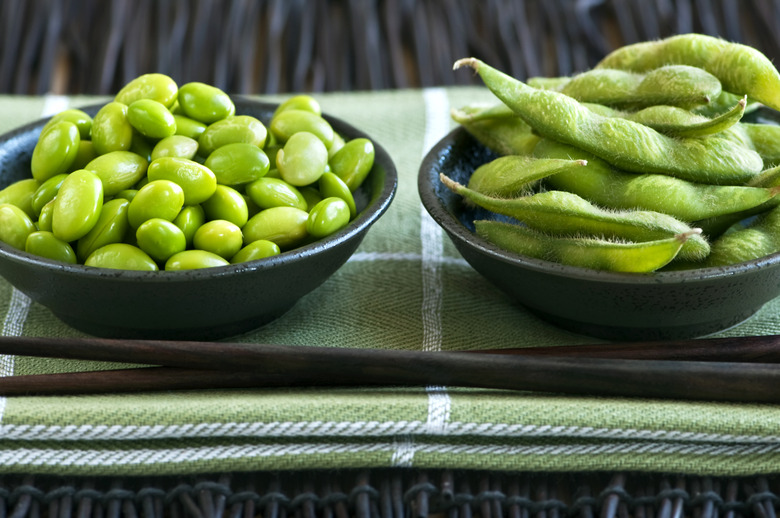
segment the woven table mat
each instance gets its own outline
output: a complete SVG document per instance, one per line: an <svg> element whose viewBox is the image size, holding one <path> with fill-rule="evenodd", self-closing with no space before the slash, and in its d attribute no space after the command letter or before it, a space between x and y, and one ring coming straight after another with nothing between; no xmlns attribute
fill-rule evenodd
<svg viewBox="0 0 780 518"><path fill-rule="evenodd" d="M4 516L108 517L141 516L146 518L188 516L207 518L216 517L310 518L327 517L404 518L434 516L461 518L533 517L538 518L588 517L726 518L749 517L771 518L777 513L780 482L774 478L759 477L724 479L720 478L622 473L596 473L587 475L557 474L494 473L479 471L376 470L372 471L320 471L285 473L228 474L193 477L99 479L91 478L65 479L53 477L0 477L0 512Z"/></svg>

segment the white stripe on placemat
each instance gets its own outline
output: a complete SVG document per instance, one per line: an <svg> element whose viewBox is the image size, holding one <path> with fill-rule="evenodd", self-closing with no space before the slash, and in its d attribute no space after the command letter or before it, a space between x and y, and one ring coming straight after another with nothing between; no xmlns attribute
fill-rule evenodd
<svg viewBox="0 0 780 518"><path fill-rule="evenodd" d="M21 336L28 314L31 302L29 298L13 287L8 311L3 322L2 336ZM46 95L43 100L43 106L40 116L45 117L53 115L67 108L69 103L68 97L57 95ZM8 376L13 375L15 359L14 355L0 355L0 376ZM0 423L2 421L7 401L5 397L0 397Z"/></svg>
<svg viewBox="0 0 780 518"><path fill-rule="evenodd" d="M329 443L302 442L279 444L250 444L169 448L139 448L71 449L26 447L0 450L0 466L23 468L50 466L89 467L125 467L158 465L183 466L212 461L246 461L250 459L286 458L291 459L308 456L384 454L398 451L399 444L393 442ZM430 455L465 456L476 462L479 457L502 457L506 463L508 458L522 458L527 462L530 458L545 459L547 463L567 461L561 457L580 457L629 456L635 459L641 456L697 456L700 462L712 458L729 461L753 459L759 456L780 455L780 445L743 446L739 445L700 445L657 443L642 444L622 443L538 445L507 445L485 444L480 445L427 443L414 445L416 453Z"/></svg>
<svg viewBox="0 0 780 518"><path fill-rule="evenodd" d="M421 346L423 351L442 351L442 325L441 321L442 293L443 288L440 267L443 255L443 234L441 229L428 213L424 207L420 204L421 225L420 230L421 252L422 290L421 317L423 338ZM450 130L449 102L446 91L442 88L430 88L422 91L425 109L425 131L423 139L423 157ZM445 429L450 413L451 401L445 387L427 387L428 401L428 416L426 425L428 429L441 431ZM397 466L412 467L416 447L411 436L405 436L403 440L399 440L393 458L393 465Z"/></svg>
<svg viewBox="0 0 780 518"><path fill-rule="evenodd" d="M0 424L0 437L7 441L123 441L171 439L266 438L285 437L313 438L360 437L406 437L410 443L413 437L454 437L473 436L500 438L537 438L574 440L587 439L656 443L661 442L683 444L706 444L780 445L780 434L752 434L699 432L669 429L618 428L543 424L520 424L449 421L449 414L436 411L446 407L436 404L429 412L427 421L289 421L267 422L211 422L162 425L129 425L109 424L52 425Z"/></svg>

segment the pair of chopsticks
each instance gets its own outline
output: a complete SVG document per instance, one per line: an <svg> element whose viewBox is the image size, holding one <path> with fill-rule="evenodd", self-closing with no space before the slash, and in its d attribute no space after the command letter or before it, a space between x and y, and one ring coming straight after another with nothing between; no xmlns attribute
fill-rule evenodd
<svg viewBox="0 0 780 518"><path fill-rule="evenodd" d="M325 386L416 386L437 385L544 392L597 396L663 398L772 403L780 403L780 335L746 337L506 349L484 351L434 352L235 343L78 338L0 337L0 354L127 363L151 366L97 371L0 377L0 395L76 394L196 389Z"/></svg>

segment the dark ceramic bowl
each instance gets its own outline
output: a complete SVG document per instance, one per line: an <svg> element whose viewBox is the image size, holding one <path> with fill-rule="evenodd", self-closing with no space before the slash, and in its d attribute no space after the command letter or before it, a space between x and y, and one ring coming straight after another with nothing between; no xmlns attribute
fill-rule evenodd
<svg viewBox="0 0 780 518"><path fill-rule="evenodd" d="M571 331L600 338L616 340L655 340L696 337L711 334L736 325L750 317L766 303L780 294L780 253L729 267L646 274L625 274L573 267L527 257L502 250L474 234L474 219L485 217L487 213L464 205L460 196L453 193L439 181L441 172L465 185L476 167L494 158L493 154L459 127L441 140L426 156L419 171L418 188L422 203L435 221L443 228L466 261L477 271L524 306L545 320Z"/></svg>
<svg viewBox="0 0 780 518"><path fill-rule="evenodd" d="M103 269L58 263L21 252L0 242L0 274L10 283L33 300L47 307L60 319L74 328L94 335L106 337L175 339L217 339L249 331L276 319L287 311L303 296L315 289L345 263L359 245L369 229L389 207L397 188L397 173L391 157L374 141L376 154L374 167L361 187L354 194L360 213L348 226L331 236L271 258L228 266L178 272L140 272ZM45 119L22 127L0 137L0 188L21 179L30 177L31 154ZM246 99L235 99L237 113L254 116L267 123L277 105ZM369 136L334 117L325 116L335 130L348 139ZM82 108L93 115L100 106Z"/></svg>

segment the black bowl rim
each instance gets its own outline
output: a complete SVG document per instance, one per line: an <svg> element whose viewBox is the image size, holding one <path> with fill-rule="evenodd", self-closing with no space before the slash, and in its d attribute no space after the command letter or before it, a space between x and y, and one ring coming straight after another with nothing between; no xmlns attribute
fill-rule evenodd
<svg viewBox="0 0 780 518"><path fill-rule="evenodd" d="M438 173L435 179L431 179L431 172L440 170L441 157L446 150L453 147L461 138L473 138L464 127L456 127L432 147L422 161L418 175L418 192L422 203L428 213L448 234L455 241L456 249L459 245L468 247L495 260L540 273L579 280L606 283L650 285L705 281L721 278L733 278L753 272L757 270L780 266L780 252L756 259L732 265L717 267L709 267L687 270L644 273L612 272L562 264L530 257L504 250L472 232L461 224L443 205L436 193L434 182L438 181Z"/></svg>
<svg viewBox="0 0 780 518"><path fill-rule="evenodd" d="M385 180L380 195L365 207L349 225L329 236L271 257L246 262L208 268L179 271L157 271L153 272L99 268L64 263L33 255L0 242L0 258L18 263L87 278L104 278L132 282L175 282L210 279L240 275L252 271L270 270L282 264L287 265L302 261L327 249L334 248L359 236L377 221L388 209L397 191L398 177L396 166L386 149L372 137L348 123L327 113L321 114L338 133L354 138L367 138L372 141L375 151L375 168L378 164L385 169ZM247 96L231 96L236 104L236 113L241 115L242 107L250 107L264 111L273 112L280 104L251 98ZM26 124L0 135L0 144L17 135L26 133L42 127L52 117L44 117ZM97 111L104 103L71 107L87 111Z"/></svg>

